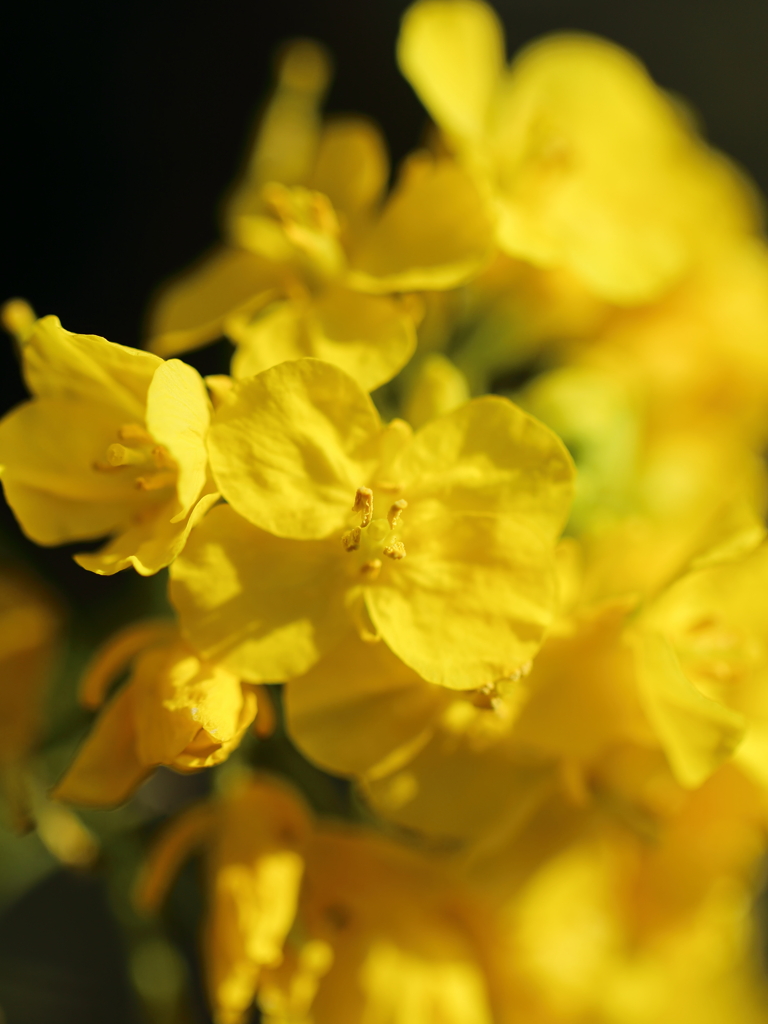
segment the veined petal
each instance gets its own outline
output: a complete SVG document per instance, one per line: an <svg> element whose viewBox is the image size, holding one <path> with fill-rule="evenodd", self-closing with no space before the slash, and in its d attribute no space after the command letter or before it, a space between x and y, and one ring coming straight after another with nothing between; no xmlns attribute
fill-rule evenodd
<svg viewBox="0 0 768 1024"><path fill-rule="evenodd" d="M429 423L416 433L391 472L408 496L409 503L424 499L435 499L452 512L500 513L526 519L543 535L559 536L569 513L573 495L575 471L572 460L564 445L551 430L507 400L496 396L486 396L470 401L456 410Z"/></svg>
<svg viewBox="0 0 768 1024"><path fill-rule="evenodd" d="M413 291L453 288L478 273L493 251L493 232L483 199L469 175L450 159L436 159L425 153L417 153L410 157L404 167L396 187L379 217L350 253L350 271L347 279L350 286L372 292Z"/></svg>
<svg viewBox="0 0 768 1024"><path fill-rule="evenodd" d="M148 390L146 416L147 429L154 439L168 451L178 467L177 494L182 507L176 518L184 519L200 494L206 479L207 464L206 435L210 423L211 405L202 379L195 369L176 358L164 363L157 369Z"/></svg>
<svg viewBox="0 0 768 1024"><path fill-rule="evenodd" d="M226 248L218 250L166 287L160 294L152 311L149 326L150 348L162 356L168 356L200 347L224 333L224 322L229 315L258 309L276 295L279 284L275 269L267 260L243 249Z"/></svg>
<svg viewBox="0 0 768 1024"><path fill-rule="evenodd" d="M115 406L126 419L142 421L147 390L160 360L153 354L110 342L98 336L74 334L62 328L57 316L47 316L37 321L33 329L22 343L22 365L25 379L30 390L35 396L66 397L99 405Z"/></svg>
<svg viewBox="0 0 768 1024"><path fill-rule="evenodd" d="M216 412L209 434L209 452L213 473L221 492L234 509L256 526L282 537L321 538L340 528L346 522L356 490L370 478L377 456L377 442L381 429L380 419L370 399L346 373L331 365L312 358L281 364L235 386L231 398Z"/></svg>
<svg viewBox="0 0 768 1024"><path fill-rule="evenodd" d="M430 726L450 699L445 690L428 683L396 657L384 643L366 643L351 631L343 641L305 675L290 682L283 691L288 733L305 755L326 770L336 773L354 775L366 774L385 758L389 759L403 748L412 749L413 744Z"/></svg>
<svg viewBox="0 0 768 1024"><path fill-rule="evenodd" d="M152 575L169 565L183 548L192 529L220 499L220 494L215 492L204 494L184 520L178 521L178 502L173 501L160 508L153 517L139 519L97 552L77 554L74 559L81 567L101 575L111 575L131 566L141 575L147 576Z"/></svg>
<svg viewBox="0 0 768 1024"><path fill-rule="evenodd" d="M125 802L152 769L139 759L136 749L135 695L131 686L122 688L98 716L69 769L51 794L57 799L72 803L97 807L113 807Z"/></svg>
<svg viewBox="0 0 768 1024"><path fill-rule="evenodd" d="M339 641L350 624L344 605L346 563L338 541L298 542L275 537L252 526L227 505L213 509L191 536L183 555L172 564L170 597L179 615L183 631L205 657L220 663L249 682L278 682L302 674Z"/></svg>
<svg viewBox="0 0 768 1024"><path fill-rule="evenodd" d="M480 138L484 132L490 104L504 65L504 41L502 25L490 5L472 0L422 0L410 7L404 15L397 47L397 57L400 68L436 122L449 133L469 139Z"/></svg>
<svg viewBox="0 0 768 1024"><path fill-rule="evenodd" d="M537 652L555 607L556 590L552 544L525 524L510 517L447 512L434 507L408 507L400 530L408 556L395 564L386 559L379 579L365 590L365 599L373 623L392 651L426 680L455 689L477 689L514 674Z"/></svg>
<svg viewBox="0 0 768 1024"><path fill-rule="evenodd" d="M739 713L703 695L685 676L671 646L662 635L643 630L632 637L640 688L646 712L679 782L689 788L697 788L724 761L731 756L744 734L744 719Z"/></svg>
<svg viewBox="0 0 768 1024"><path fill-rule="evenodd" d="M261 316L229 331L239 346L232 363L232 375L242 379L256 374L278 363L303 357L315 357L340 367L366 391L370 391L391 380L412 355L416 342L415 328L412 319L399 301L389 297L360 294L341 287L326 288L312 303L306 305L290 302L277 303Z"/></svg>

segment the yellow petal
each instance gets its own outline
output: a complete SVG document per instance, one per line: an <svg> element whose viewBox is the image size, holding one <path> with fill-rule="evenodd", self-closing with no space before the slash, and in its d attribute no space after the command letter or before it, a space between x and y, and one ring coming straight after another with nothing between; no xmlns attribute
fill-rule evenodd
<svg viewBox="0 0 768 1024"><path fill-rule="evenodd" d="M130 686L125 686L100 714L77 754L74 761L53 791L53 796L66 802L97 807L113 807L125 802L150 772L151 768L137 757L134 692Z"/></svg>
<svg viewBox="0 0 768 1024"><path fill-rule="evenodd" d="M496 396L485 396L471 401L418 430L391 471L410 501L436 500L452 512L495 513L515 516L530 523L543 535L558 537L568 516L573 495L575 471L571 458L561 441L551 430L507 400Z"/></svg>
<svg viewBox="0 0 768 1024"><path fill-rule="evenodd" d="M401 71L409 81L436 122L449 133L472 139L482 137L490 106L504 63L504 40L502 27L492 8L487 4L470 0L422 0L410 7L404 15L397 47L397 58Z"/></svg>
<svg viewBox="0 0 768 1024"><path fill-rule="evenodd" d="M513 65L498 104L493 140L498 184L499 244L507 252L542 266L566 266L600 296L622 305L649 302L671 286L702 254L719 250L724 240L755 229L756 207L749 188L724 159L697 140L677 109L652 82L642 66L626 52L606 41L586 36L568 35L547 38L526 49Z"/></svg>
<svg viewBox="0 0 768 1024"><path fill-rule="evenodd" d="M679 782L688 788L697 788L724 761L732 755L744 734L744 721L741 715L727 707L702 695L683 673L677 658L669 643L659 634L644 631L633 638L638 676L646 712Z"/></svg>
<svg viewBox="0 0 768 1024"><path fill-rule="evenodd" d="M150 764L172 764L201 729L205 730L213 744L222 745L232 739L238 731L243 704L243 693L239 678L219 667L202 663L189 646L182 642L147 652L137 661L131 680L136 692L137 747L140 758Z"/></svg>
<svg viewBox="0 0 768 1024"><path fill-rule="evenodd" d="M120 422L133 421L142 422L147 390L160 360L152 354L110 342L98 336L73 334L63 329L56 316L47 316L38 320L22 346L22 368L30 391L36 396L68 397L102 406L117 406L124 418Z"/></svg>
<svg viewBox="0 0 768 1024"><path fill-rule="evenodd" d="M334 118L324 128L312 173L307 184L310 188L327 195L336 210L354 223L360 217L370 213L379 201L386 188L389 175L389 164L385 142L376 124L360 118Z"/></svg>
<svg viewBox="0 0 768 1024"><path fill-rule="evenodd" d="M223 334L225 319L232 314L254 311L274 297L279 284L274 268L263 258L241 249L228 248L217 251L170 284L161 292L152 311L148 330L151 349L161 355L168 356L199 347Z"/></svg>
<svg viewBox="0 0 768 1024"><path fill-rule="evenodd" d="M96 471L94 464L103 460L107 447L114 442L123 419L119 411L99 403L88 404L67 398L46 397L25 403L7 415L0 424L0 461L6 497L26 533L39 544L56 544L103 535L124 525L141 505L143 496L135 489L134 478L118 473Z"/></svg>
<svg viewBox="0 0 768 1024"><path fill-rule="evenodd" d="M333 287L325 289L313 302L306 305L293 302L275 304L259 317L253 318L239 326L230 325L230 334L239 346L232 363L232 375L240 379L252 376L278 363L303 357L315 357L340 367L366 391L371 391L390 380L410 358L415 347L416 339L413 321L401 303L393 298L359 294L344 288Z"/></svg>
<svg viewBox="0 0 768 1024"><path fill-rule="evenodd" d="M174 623L168 620L150 620L132 624L120 630L107 641L96 653L88 665L81 679L79 691L80 701L83 706L90 709L96 709L102 704L109 688L127 668L137 654L149 647L168 641L177 635L177 629Z"/></svg>
<svg viewBox="0 0 768 1024"><path fill-rule="evenodd" d="M347 521L356 490L370 478L376 459L376 443L381 428L379 417L370 399L349 376L331 365L312 358L281 364L235 386L232 397L216 412L209 434L209 455L216 482L227 501L250 522L280 537L321 538L340 528Z"/></svg>
<svg viewBox="0 0 768 1024"><path fill-rule="evenodd" d="M453 411L466 403L470 397L468 382L464 374L451 360L439 353L430 353L419 365L416 377L410 387L404 411L404 417L412 426L418 429L433 419Z"/></svg>
<svg viewBox="0 0 768 1024"><path fill-rule="evenodd" d="M206 658L218 662L250 682L279 682L307 671L321 655L338 643L349 625L343 601L346 584L344 554L337 538L324 542L298 542L277 538L253 527L229 506L220 506L211 511L192 535L182 556L172 563L170 597L179 615L183 631Z"/></svg>
<svg viewBox="0 0 768 1024"><path fill-rule="evenodd" d="M379 579L366 589L366 603L374 625L393 652L426 680L456 689L477 689L514 674L536 653L551 619L556 597L552 546L529 528L509 517L445 512L432 507L409 506L403 517L401 534L408 556L395 564L386 559Z"/></svg>
<svg viewBox="0 0 768 1024"><path fill-rule="evenodd" d="M468 174L451 160L434 158L424 153L417 153L409 158L402 171L396 187L379 217L350 252L349 284L355 288L375 292L410 291L453 288L478 273L493 251L492 228L481 196Z"/></svg>
<svg viewBox="0 0 768 1024"><path fill-rule="evenodd" d="M146 426L154 440L164 447L178 466L177 495L182 507L176 517L180 520L185 518L200 494L206 479L207 461L206 436L210 421L211 407L203 381L196 370L177 359L172 359L158 367L149 388L147 397Z"/></svg>
<svg viewBox="0 0 768 1024"><path fill-rule="evenodd" d="M289 735L303 753L324 769L339 774L359 775L370 771L385 758L389 759L402 748L409 749L437 717L448 699L444 690L426 682L391 653L384 643L364 643L351 631L344 641L305 675L290 682L284 690L284 705Z"/></svg>
<svg viewBox="0 0 768 1024"><path fill-rule="evenodd" d="M94 553L84 553L74 556L75 560L81 567L101 575L111 575L131 566L141 575L148 576L156 573L170 564L183 549L191 530L219 500L220 496L216 491L203 496L183 521L178 521L178 502L174 501L160 508L154 516L141 519L117 536L103 548Z"/></svg>

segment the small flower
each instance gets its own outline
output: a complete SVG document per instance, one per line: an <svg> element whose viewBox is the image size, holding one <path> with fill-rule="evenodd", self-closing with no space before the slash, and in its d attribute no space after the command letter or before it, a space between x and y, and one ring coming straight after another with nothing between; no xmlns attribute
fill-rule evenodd
<svg viewBox="0 0 768 1024"><path fill-rule="evenodd" d="M202 661L170 623L144 623L129 627L111 639L97 654L81 683L81 703L94 710L103 704L108 686L130 666L130 678L103 710L72 763L54 791L55 798L77 804L108 807L123 803L159 764L189 773L223 762L237 746L258 713L270 713L268 697L258 694L225 668Z"/></svg>
<svg viewBox="0 0 768 1024"><path fill-rule="evenodd" d="M39 544L50 545L114 535L100 552L75 556L79 564L99 574L112 574L132 564L142 575L151 575L168 564L182 547L192 526L217 499L208 479L205 439L211 407L202 380L194 369L177 360L166 362L149 353L113 344L99 337L73 334L64 330L55 316L35 321L31 314L19 336L23 374L33 398L7 414L0 424L0 474L7 500L25 533Z"/></svg>
<svg viewBox="0 0 768 1024"><path fill-rule="evenodd" d="M236 386L229 400L218 410L210 434L210 458L217 485L230 504L212 511L194 534L183 559L173 569L171 594L184 630L206 656L221 661L253 682L281 681L304 672L353 627L368 640L382 639L405 663L433 682L460 689L480 687L513 673L537 651L555 603L554 545L570 503L573 475L571 460L556 437L505 399L479 398L412 434L401 420L383 427L371 401L351 379L335 367L314 359L280 365Z"/></svg>

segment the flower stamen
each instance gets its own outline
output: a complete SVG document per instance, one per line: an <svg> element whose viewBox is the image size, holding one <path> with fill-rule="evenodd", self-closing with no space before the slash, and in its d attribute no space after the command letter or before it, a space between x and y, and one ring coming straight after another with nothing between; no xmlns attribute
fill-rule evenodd
<svg viewBox="0 0 768 1024"><path fill-rule="evenodd" d="M356 492L354 503L352 507L353 512L361 512L361 527L364 528L370 524L373 514L373 493L371 489L367 487L359 487Z"/></svg>
<svg viewBox="0 0 768 1024"><path fill-rule="evenodd" d="M393 504L387 514L387 520L391 529L395 529L399 526L402 513L409 503L404 499L400 499Z"/></svg>

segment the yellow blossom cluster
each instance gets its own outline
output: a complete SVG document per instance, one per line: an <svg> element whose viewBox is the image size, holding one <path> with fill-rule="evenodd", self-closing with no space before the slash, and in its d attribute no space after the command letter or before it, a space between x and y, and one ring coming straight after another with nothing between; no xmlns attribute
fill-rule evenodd
<svg viewBox="0 0 768 1024"><path fill-rule="evenodd" d="M402 20L396 59L435 125L391 178L385 141L366 118L321 116L331 68L323 48L304 40L287 47L244 174L226 201L222 245L158 293L143 351L72 333L15 299L3 309L31 398L0 421L0 481L23 532L43 546L105 539L101 549L74 556L83 569L106 576L129 567L148 577L168 568L171 617L130 623L94 652L79 684L82 705L100 713L51 792L54 801L109 809L128 801L159 766L214 776L215 793L170 823L148 855L136 899L157 911L185 857L203 850L207 907L203 943L208 995L216 1024L242 1024L255 1001L268 1024L754 1024L768 1017L752 908L768 843L768 488L768 259L759 198L742 172L704 142L680 101L663 94L634 57L598 37L565 33L534 42L507 64L503 32L493 9L479 0L416 0ZM259 753L278 741L353 793L347 822L301 798L302 777ZM48 642L47 619L0 592L0 655L19 659ZM22 759L36 703L37 684L10 698L5 763ZM224 336L233 344L230 372L203 377L180 356Z"/></svg>

